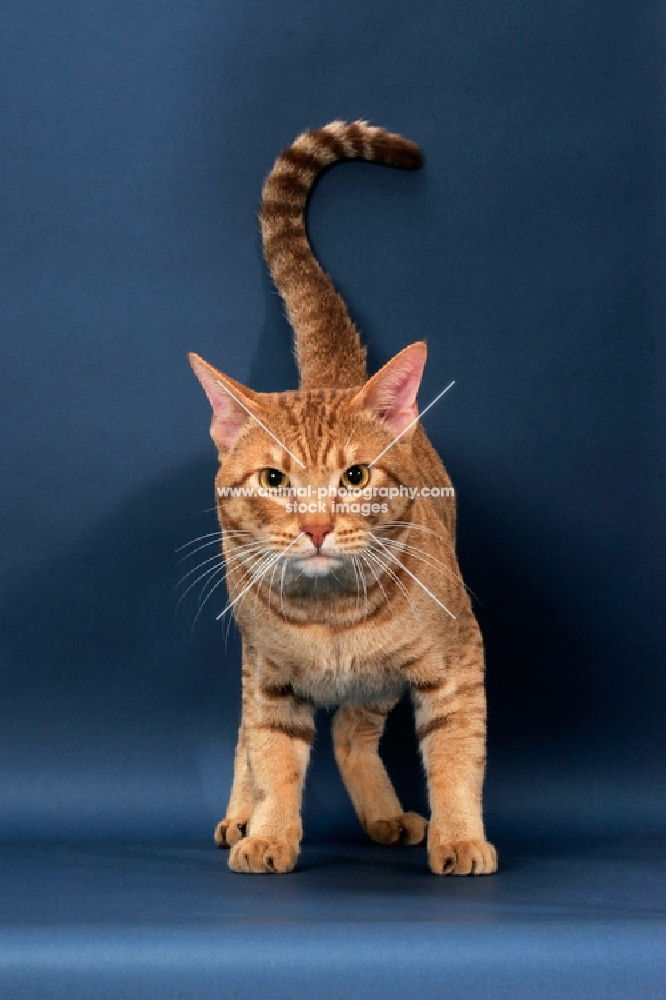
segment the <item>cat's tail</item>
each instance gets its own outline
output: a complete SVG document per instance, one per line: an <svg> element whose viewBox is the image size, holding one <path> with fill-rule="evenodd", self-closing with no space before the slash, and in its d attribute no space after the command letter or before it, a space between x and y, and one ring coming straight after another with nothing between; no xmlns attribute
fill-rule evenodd
<svg viewBox="0 0 666 1000"><path fill-rule="evenodd" d="M260 217L265 257L276 286L285 303L288 316L295 333L295 348L302 388L335 387L343 388L361 385L367 380L365 351L343 301L315 258L307 238L305 226L305 209L310 191L318 175L329 166L344 159L361 159L412 170L422 165L422 154L417 145L397 135L361 121L350 123L335 121L318 130L304 132L277 159L263 187Z"/></svg>

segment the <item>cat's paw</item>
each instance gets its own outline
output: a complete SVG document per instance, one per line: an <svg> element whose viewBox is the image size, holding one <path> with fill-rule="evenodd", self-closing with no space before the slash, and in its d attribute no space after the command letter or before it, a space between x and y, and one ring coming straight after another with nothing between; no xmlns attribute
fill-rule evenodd
<svg viewBox="0 0 666 1000"><path fill-rule="evenodd" d="M298 856L298 848L291 845L284 841L271 840L255 836L246 836L232 847L229 859L229 866L233 871L241 873L286 873L292 871L296 864Z"/></svg>
<svg viewBox="0 0 666 1000"><path fill-rule="evenodd" d="M368 822L365 828L367 833L375 842L385 845L399 845L410 846L422 843L425 838L427 829L427 821L419 815L413 812L408 812L389 819Z"/></svg>
<svg viewBox="0 0 666 1000"><path fill-rule="evenodd" d="M221 848L230 848L246 835L246 828L250 818L234 817L225 817L217 826L215 830L214 837L216 844Z"/></svg>
<svg viewBox="0 0 666 1000"><path fill-rule="evenodd" d="M439 875L484 875L491 874L497 870L497 852L493 845L480 839L471 839L432 845L428 850L430 867L433 873Z"/></svg>

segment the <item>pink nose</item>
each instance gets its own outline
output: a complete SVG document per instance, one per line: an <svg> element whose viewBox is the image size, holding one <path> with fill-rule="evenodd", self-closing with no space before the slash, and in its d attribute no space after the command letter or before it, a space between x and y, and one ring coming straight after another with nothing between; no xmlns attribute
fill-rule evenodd
<svg viewBox="0 0 666 1000"><path fill-rule="evenodd" d="M310 538L317 550L321 549L325 538L332 530L332 525L328 524L303 524L302 529Z"/></svg>

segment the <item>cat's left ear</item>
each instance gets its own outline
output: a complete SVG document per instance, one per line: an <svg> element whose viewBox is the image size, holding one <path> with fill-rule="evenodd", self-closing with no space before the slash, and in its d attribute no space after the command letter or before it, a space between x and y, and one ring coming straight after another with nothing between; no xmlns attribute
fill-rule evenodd
<svg viewBox="0 0 666 1000"><path fill-rule="evenodd" d="M427 354L426 342L417 342L405 348L393 358L369 380L352 402L355 407L369 410L386 423L395 435L401 434L418 415L416 399L422 376ZM408 440L414 429L410 429L403 437Z"/></svg>
<svg viewBox="0 0 666 1000"><path fill-rule="evenodd" d="M229 451L243 427L252 419L252 411L257 407L256 394L244 386L215 369L196 354L190 353L188 357L194 372L205 391L213 410L213 414L210 431L211 437L220 450Z"/></svg>

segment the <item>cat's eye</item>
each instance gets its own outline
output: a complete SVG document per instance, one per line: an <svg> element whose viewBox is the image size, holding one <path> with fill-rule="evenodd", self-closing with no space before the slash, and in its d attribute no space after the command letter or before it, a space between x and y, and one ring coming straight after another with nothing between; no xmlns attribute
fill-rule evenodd
<svg viewBox="0 0 666 1000"><path fill-rule="evenodd" d="M369 481L370 475L369 468L365 465L354 465L345 470L341 477L341 486L346 489L361 489L365 487Z"/></svg>
<svg viewBox="0 0 666 1000"><path fill-rule="evenodd" d="M286 474L279 470L274 468L265 468L261 470L259 478L261 487L268 490L287 489L289 486L289 479Z"/></svg>

